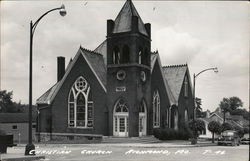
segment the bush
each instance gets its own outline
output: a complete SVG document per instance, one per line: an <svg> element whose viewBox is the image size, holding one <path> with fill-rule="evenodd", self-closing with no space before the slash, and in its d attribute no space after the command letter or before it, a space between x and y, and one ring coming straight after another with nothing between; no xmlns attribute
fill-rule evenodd
<svg viewBox="0 0 250 161"><path fill-rule="evenodd" d="M182 128L178 130L175 130L170 128L166 128L162 129L158 128L156 129L154 129L154 136L160 140L187 140L192 137L192 131L190 129L186 128Z"/></svg>
<svg viewBox="0 0 250 161"><path fill-rule="evenodd" d="M195 132L195 136L198 137L199 136L199 132L206 130L205 129L205 124L203 120L195 119L197 120L191 120L188 124L189 128L193 131Z"/></svg>
<svg viewBox="0 0 250 161"><path fill-rule="evenodd" d="M5 131L0 129L0 135L6 135L6 132Z"/></svg>

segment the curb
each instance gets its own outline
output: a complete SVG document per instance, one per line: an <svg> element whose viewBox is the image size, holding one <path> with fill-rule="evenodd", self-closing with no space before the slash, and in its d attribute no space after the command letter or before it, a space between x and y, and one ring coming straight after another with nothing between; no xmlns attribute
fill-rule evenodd
<svg viewBox="0 0 250 161"><path fill-rule="evenodd" d="M28 157L23 157L9 158L1 158L1 160L0 161L31 161L45 159L45 156L30 156Z"/></svg>

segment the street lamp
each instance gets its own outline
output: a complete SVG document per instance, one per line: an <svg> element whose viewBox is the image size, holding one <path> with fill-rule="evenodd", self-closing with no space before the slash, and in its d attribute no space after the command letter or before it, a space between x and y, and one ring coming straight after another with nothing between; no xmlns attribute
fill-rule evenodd
<svg viewBox="0 0 250 161"><path fill-rule="evenodd" d="M214 68L208 68L201 71L197 74L194 73L193 78L193 101L194 105L193 110L193 127L194 129L195 119L195 111L196 107L195 106L196 102L195 97L195 86L196 78L202 73L206 71L212 70L216 73L218 73L218 68L216 67ZM196 139L195 132L194 133L194 139Z"/></svg>
<svg viewBox="0 0 250 161"><path fill-rule="evenodd" d="M35 155L35 152L32 150L35 150L35 147L33 143L32 142L32 56L33 42L33 38L35 30L38 24L43 17L49 13L58 9L61 16L65 16L66 14L65 5L64 7L63 3L61 7L52 9L46 12L41 16L38 18L34 24L33 23L31 20L30 25L30 55L29 64L30 62L29 69L29 118L28 143L26 146L25 151L25 155Z"/></svg>
<svg viewBox="0 0 250 161"><path fill-rule="evenodd" d="M206 71L212 70L216 73L218 73L218 69L216 66L215 68L211 68L205 69L200 72L197 74L194 73L193 78L193 94L194 108L193 113L194 111L193 116L193 121L195 118L195 101L196 103L195 98L195 88L196 78L202 73Z"/></svg>

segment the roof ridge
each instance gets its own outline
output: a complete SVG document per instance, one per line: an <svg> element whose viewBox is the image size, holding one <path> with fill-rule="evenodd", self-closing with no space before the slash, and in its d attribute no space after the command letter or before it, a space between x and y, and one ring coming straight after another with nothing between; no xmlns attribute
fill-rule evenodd
<svg viewBox="0 0 250 161"><path fill-rule="evenodd" d="M93 50L88 49L81 46L80 45L81 50L87 51L87 52L98 55L99 56L103 56L103 55Z"/></svg>
<svg viewBox="0 0 250 161"><path fill-rule="evenodd" d="M186 64L177 64L175 65L169 65L161 67L163 68L168 68L181 67L186 67L188 65Z"/></svg>

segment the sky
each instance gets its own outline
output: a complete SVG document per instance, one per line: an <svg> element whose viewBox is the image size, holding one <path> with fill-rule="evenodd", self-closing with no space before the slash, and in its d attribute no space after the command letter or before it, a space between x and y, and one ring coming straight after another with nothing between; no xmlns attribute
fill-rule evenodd
<svg viewBox="0 0 250 161"><path fill-rule="evenodd" d="M162 65L188 64L191 77L204 69L212 67L217 67L219 72L208 71L203 73L196 78L196 96L202 99L202 109L212 111L217 108L221 100L225 97L238 96L243 102L243 107L249 109L249 4L247 1L243 2L229 1L225 2L221 1L189 1L185 2L173 1L133 1L134 4L144 23L151 23L152 44L151 51L158 51L161 58ZM66 57L66 65L75 55L80 46L88 49L93 50L106 39L106 23L107 19L115 19L119 12L125 2L124 0L116 1L85 1L1 1L1 90L13 91L13 100L19 102L28 103L29 63L29 27L31 19L34 23L43 13L53 8L60 7L62 3L66 6L67 14L65 17L61 17L57 11L52 12L42 19L37 26L34 37L33 48L33 104L37 98L57 82L57 57L62 56Z"/></svg>

